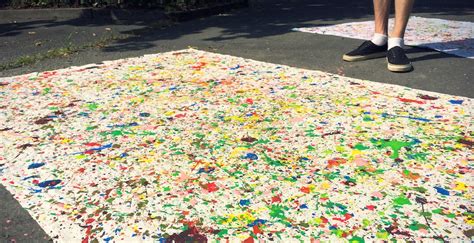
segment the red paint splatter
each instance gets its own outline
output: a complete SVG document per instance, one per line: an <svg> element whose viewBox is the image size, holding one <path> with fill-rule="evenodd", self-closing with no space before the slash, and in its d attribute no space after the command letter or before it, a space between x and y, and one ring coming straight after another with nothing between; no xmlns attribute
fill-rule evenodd
<svg viewBox="0 0 474 243"><path fill-rule="evenodd" d="M254 102L251 98L247 98L245 101L246 104L253 104Z"/></svg>
<svg viewBox="0 0 474 243"><path fill-rule="evenodd" d="M398 100L402 102L409 103L425 104L425 102L423 101L411 99L404 98L398 97Z"/></svg>
<svg viewBox="0 0 474 243"><path fill-rule="evenodd" d="M330 160L329 159L327 168L330 168L337 167L342 164L344 164L348 161L346 159L342 158L335 158Z"/></svg>
<svg viewBox="0 0 474 243"><path fill-rule="evenodd" d="M89 238L87 235L82 241L82 243L88 243L89 242Z"/></svg>
<svg viewBox="0 0 474 243"><path fill-rule="evenodd" d="M347 212L344 216L344 219L340 218L338 218L334 217L333 220L335 220L339 221L344 222L352 218L352 215L348 213Z"/></svg>
<svg viewBox="0 0 474 243"><path fill-rule="evenodd" d="M85 146L94 147L100 147L101 145L101 144L93 142L88 143L84 144Z"/></svg>
<svg viewBox="0 0 474 243"><path fill-rule="evenodd" d="M254 225L253 228L253 233L256 234L263 234L263 230L262 232L257 225Z"/></svg>
<svg viewBox="0 0 474 243"><path fill-rule="evenodd" d="M106 192L105 200L107 200L109 197L109 195L113 189L107 189Z"/></svg>
<svg viewBox="0 0 474 243"><path fill-rule="evenodd" d="M273 203L280 203L282 201L280 197L281 196L274 196L274 198L273 196L271 200L272 202Z"/></svg>
<svg viewBox="0 0 474 243"><path fill-rule="evenodd" d="M182 118L186 117L186 114L178 114L174 116L177 118Z"/></svg>
<svg viewBox="0 0 474 243"><path fill-rule="evenodd" d="M373 205L367 205L366 207L367 209L372 211L375 210L376 207Z"/></svg>
<svg viewBox="0 0 474 243"><path fill-rule="evenodd" d="M95 219L91 218L88 219L84 222L87 224L89 224L95 221Z"/></svg>
<svg viewBox="0 0 474 243"><path fill-rule="evenodd" d="M210 192L214 192L218 190L218 188L216 184L212 182L213 183L209 183L206 185L206 189Z"/></svg>
<svg viewBox="0 0 474 243"><path fill-rule="evenodd" d="M249 236L251 237L249 237L242 242L244 243L254 243L254 241L253 237Z"/></svg>
<svg viewBox="0 0 474 243"><path fill-rule="evenodd" d="M419 95L416 97L426 100L436 100L440 98L438 97L426 95Z"/></svg>
<svg viewBox="0 0 474 243"><path fill-rule="evenodd" d="M306 193L310 193L310 191L309 187L302 187L300 190L301 192Z"/></svg>
<svg viewBox="0 0 474 243"><path fill-rule="evenodd" d="M192 68L199 71L200 70L202 70L200 69L206 65L208 64L204 62L198 62L196 65L192 66Z"/></svg>
<svg viewBox="0 0 474 243"><path fill-rule="evenodd" d="M170 236L170 237L166 239L166 242L196 242L201 243L208 242L208 241L207 237L203 234L201 234L197 228L193 225L189 225L187 230L184 231L179 234L174 234Z"/></svg>

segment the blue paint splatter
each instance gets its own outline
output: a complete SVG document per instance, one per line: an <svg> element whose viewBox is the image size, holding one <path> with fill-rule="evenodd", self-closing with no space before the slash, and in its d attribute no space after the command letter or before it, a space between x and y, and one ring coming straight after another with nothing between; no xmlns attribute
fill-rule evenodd
<svg viewBox="0 0 474 243"><path fill-rule="evenodd" d="M306 204L302 204L301 206L300 204L300 209L308 209L308 206Z"/></svg>
<svg viewBox="0 0 474 243"><path fill-rule="evenodd" d="M434 187L438 193L443 194L441 195L449 196L450 194L451 193L447 190L443 188L439 187Z"/></svg>
<svg viewBox="0 0 474 243"><path fill-rule="evenodd" d="M25 180L36 178L39 178L41 176L37 175L32 175L34 176L29 176L22 179L22 180L26 181Z"/></svg>
<svg viewBox="0 0 474 243"><path fill-rule="evenodd" d="M150 117L150 113L143 112L138 115L141 117Z"/></svg>
<svg viewBox="0 0 474 243"><path fill-rule="evenodd" d="M242 201L241 199L239 203L240 205L241 206L249 206L250 204L250 200L248 199L242 199Z"/></svg>
<svg viewBox="0 0 474 243"><path fill-rule="evenodd" d="M452 104L459 105L463 104L464 100L450 100L448 101Z"/></svg>
<svg viewBox="0 0 474 243"><path fill-rule="evenodd" d="M38 189L30 188L28 189L33 193L41 193L42 191L42 189Z"/></svg>
<svg viewBox="0 0 474 243"><path fill-rule="evenodd" d="M89 113L84 112L80 112L79 114L78 112L78 116L87 117L89 117Z"/></svg>
<svg viewBox="0 0 474 243"><path fill-rule="evenodd" d="M240 68L240 65L235 66L237 67L230 68L230 70L236 70Z"/></svg>
<svg viewBox="0 0 474 243"><path fill-rule="evenodd" d="M48 181L44 181L38 184L39 187L44 188L49 187L53 187L59 184L60 182L61 184L61 180L46 180Z"/></svg>
<svg viewBox="0 0 474 243"><path fill-rule="evenodd" d="M252 153L247 153L244 158L244 159L257 160L258 160L258 156L256 154Z"/></svg>
<svg viewBox="0 0 474 243"><path fill-rule="evenodd" d="M200 168L198 172L198 174L203 173L210 173L214 171L216 169L212 167L208 168Z"/></svg>
<svg viewBox="0 0 474 243"><path fill-rule="evenodd" d="M89 150L95 151L99 151L109 148L110 148L114 145L112 143L98 147L94 148L92 148Z"/></svg>
<svg viewBox="0 0 474 243"><path fill-rule="evenodd" d="M399 117L411 119L414 120L416 120L424 122L431 122L431 120L429 119L416 117L406 116L401 116Z"/></svg>
<svg viewBox="0 0 474 243"><path fill-rule="evenodd" d="M37 163L33 163L28 166L28 169L33 169L41 167L45 165L45 163L41 162Z"/></svg>
<svg viewBox="0 0 474 243"><path fill-rule="evenodd" d="M256 219L255 221L250 224L248 224L249 227L258 226L258 225L262 225L266 224L267 220L260 219Z"/></svg>
<svg viewBox="0 0 474 243"><path fill-rule="evenodd" d="M419 121L426 122L431 122L431 120L426 118L415 117L409 116L399 116L386 113L383 113L380 115L384 118L406 118Z"/></svg>
<svg viewBox="0 0 474 243"><path fill-rule="evenodd" d="M123 128L136 126L140 125L136 122L132 122L134 123L124 124L119 124L111 125L107 125L108 128Z"/></svg>

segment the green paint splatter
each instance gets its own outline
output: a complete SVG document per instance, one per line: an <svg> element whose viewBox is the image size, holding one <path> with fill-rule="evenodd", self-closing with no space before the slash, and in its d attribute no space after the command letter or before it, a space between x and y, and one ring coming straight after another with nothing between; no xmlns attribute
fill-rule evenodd
<svg viewBox="0 0 474 243"><path fill-rule="evenodd" d="M427 192L428 190L426 188L422 187L412 187L411 189L418 192L423 193Z"/></svg>
<svg viewBox="0 0 474 243"><path fill-rule="evenodd" d="M393 151L392 156L391 154L390 158L395 159L399 158L399 152L401 148L405 147L409 147L415 144L413 142L409 142L394 140L380 140L372 139L370 140L377 148L382 149L388 147L390 147Z"/></svg>
<svg viewBox="0 0 474 243"><path fill-rule="evenodd" d="M100 106L96 103L89 103L91 104L87 104L87 108L92 111L94 111Z"/></svg>
<svg viewBox="0 0 474 243"><path fill-rule="evenodd" d="M403 196L400 196L396 198L393 200L393 204L394 203L399 206L407 205L411 205L411 203L409 199Z"/></svg>
<svg viewBox="0 0 474 243"><path fill-rule="evenodd" d="M223 229L221 230L216 234L220 237L221 238L228 234L228 230L227 229Z"/></svg>
<svg viewBox="0 0 474 243"><path fill-rule="evenodd" d="M270 209L270 213L269 213L271 217L278 218L284 220L286 219L285 212L285 211L289 208L278 205L271 205L271 206L267 208Z"/></svg>
<svg viewBox="0 0 474 243"><path fill-rule="evenodd" d="M377 238L380 239L388 239L389 233L386 231L380 231L382 232L377 232L376 235Z"/></svg>
<svg viewBox="0 0 474 243"><path fill-rule="evenodd" d="M360 143L356 144L354 147L354 149L360 150L363 151L361 150L366 150L370 148L368 147L367 147Z"/></svg>
<svg viewBox="0 0 474 243"><path fill-rule="evenodd" d="M271 158L264 153L263 154L264 158L266 162L270 165L275 166L282 166L285 165L281 162L277 160L275 160Z"/></svg>
<svg viewBox="0 0 474 243"><path fill-rule="evenodd" d="M365 242L364 238L356 236L355 236L348 241L351 243L363 243Z"/></svg>
<svg viewBox="0 0 474 243"><path fill-rule="evenodd" d="M370 121L375 121L369 116L364 116L363 119L363 121L367 122Z"/></svg>
<svg viewBox="0 0 474 243"><path fill-rule="evenodd" d="M42 93L43 95L47 94L51 92L51 88L44 88Z"/></svg>
<svg viewBox="0 0 474 243"><path fill-rule="evenodd" d="M363 219L363 221L362 222L364 227L366 227L370 225L371 223L371 221L367 219Z"/></svg>

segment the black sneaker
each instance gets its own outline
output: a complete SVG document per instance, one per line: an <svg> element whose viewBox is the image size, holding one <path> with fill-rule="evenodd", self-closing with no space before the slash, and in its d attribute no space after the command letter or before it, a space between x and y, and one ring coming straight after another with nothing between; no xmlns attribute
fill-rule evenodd
<svg viewBox="0 0 474 243"><path fill-rule="evenodd" d="M397 46L392 48L387 52L388 71L389 70L393 72L406 72L410 71L414 68L413 67L410 61L406 55L404 49L400 47Z"/></svg>
<svg viewBox="0 0 474 243"><path fill-rule="evenodd" d="M370 41L365 41L356 49L344 55L343 56L343 60L346 61L350 62L359 61L377 58L386 56L387 46L388 45L380 46L379 46Z"/></svg>

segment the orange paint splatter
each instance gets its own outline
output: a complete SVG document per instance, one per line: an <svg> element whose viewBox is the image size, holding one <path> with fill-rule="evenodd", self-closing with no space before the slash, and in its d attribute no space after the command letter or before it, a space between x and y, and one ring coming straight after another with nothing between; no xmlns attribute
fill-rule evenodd
<svg viewBox="0 0 474 243"><path fill-rule="evenodd" d="M327 168L330 168L337 167L342 164L344 164L348 161L346 159L342 158L335 158L330 160L329 159Z"/></svg>

